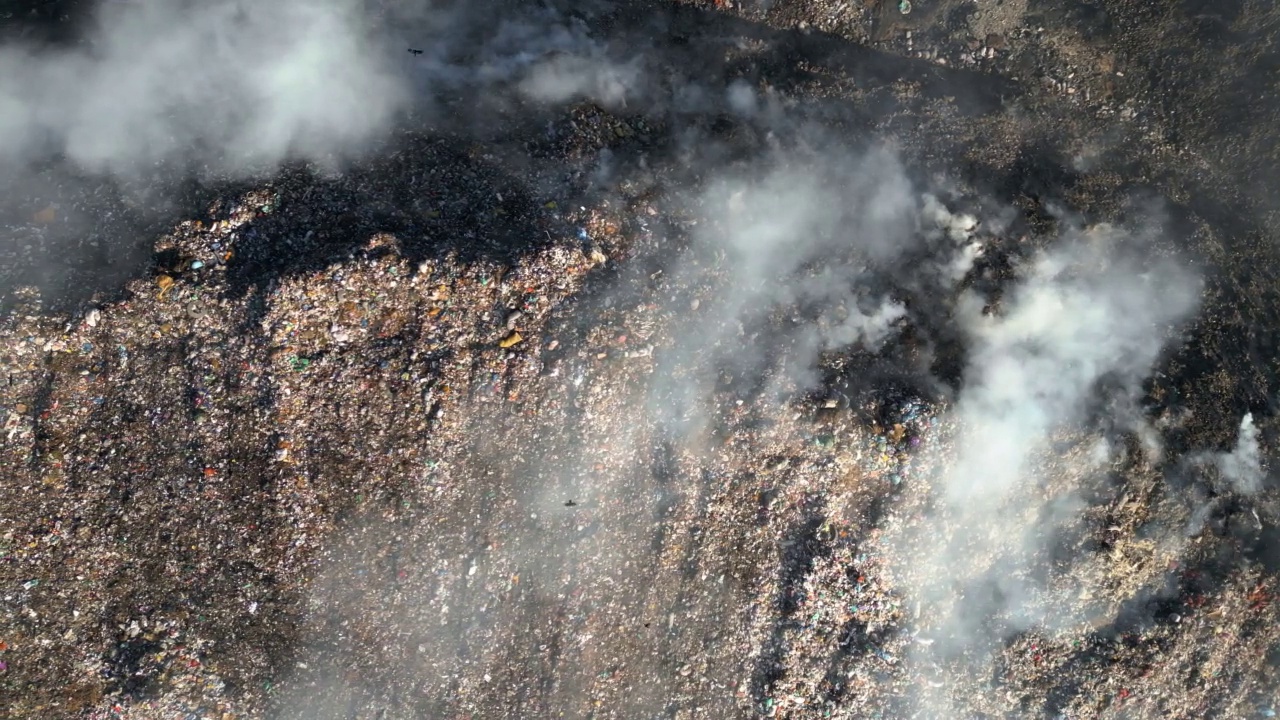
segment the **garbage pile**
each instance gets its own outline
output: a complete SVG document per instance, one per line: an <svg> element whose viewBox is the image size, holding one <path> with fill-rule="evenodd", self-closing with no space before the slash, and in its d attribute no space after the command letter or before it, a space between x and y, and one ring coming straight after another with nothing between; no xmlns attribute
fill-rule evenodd
<svg viewBox="0 0 1280 720"><path fill-rule="evenodd" d="M1074 551L1093 553L1101 580L1079 590L1106 594L1091 625L990 630L991 647L954 646L902 589L909 549L896 540L931 531L933 484L956 452L957 420L940 382L928 393L875 384L851 401L838 384L814 388L752 358L795 352L794 318L768 307L757 325L718 315L737 278L723 252L683 255L704 219L662 201L653 177L602 196L545 195L511 179L491 153L438 142L395 172L308 180L289 177L223 196L155 239L153 264L115 297L102 295L66 314L48 310L26 289L0 323L2 458L8 477L0 514L4 614L0 620L0 684L14 718L473 717L912 718L937 697L972 716L1246 716L1271 709L1257 682L1276 640L1275 580L1231 555L1232 541L1207 534L1161 549L1145 534L1172 521L1150 464L1116 459L1106 470L1130 494L1090 506ZM977 263L976 224L931 196L911 200L952 264L947 287L996 280ZM566 152L574 163L647 127L580 107L572 117L585 139ZM868 333L825 354L908 363ZM866 317L900 331L907 312Z"/></svg>

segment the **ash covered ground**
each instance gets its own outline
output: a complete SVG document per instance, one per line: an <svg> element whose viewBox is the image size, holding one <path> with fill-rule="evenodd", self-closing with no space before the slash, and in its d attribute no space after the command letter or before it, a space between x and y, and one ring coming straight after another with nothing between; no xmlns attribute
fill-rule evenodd
<svg viewBox="0 0 1280 720"><path fill-rule="evenodd" d="M1268 3L991 0L704 2L117 2L9 3L0 17L0 469L0 710L12 718L1256 718L1276 715L1280 515L1274 473L1277 317L1273 126L1276 12Z"/></svg>

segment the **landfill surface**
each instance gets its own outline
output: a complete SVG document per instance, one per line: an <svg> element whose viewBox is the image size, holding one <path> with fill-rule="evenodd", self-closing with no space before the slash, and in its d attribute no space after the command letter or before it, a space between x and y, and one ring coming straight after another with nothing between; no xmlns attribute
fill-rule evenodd
<svg viewBox="0 0 1280 720"><path fill-rule="evenodd" d="M1280 308L1276 269L1274 79L1280 11L1264 1L782 0L425 3L385 1L360 6L364 31L419 93L357 151L330 161L300 153L243 169L194 167L182 146L134 171L83 161L83 145L19 164L0 151L0 599L0 716L11 718L597 718L1270 718L1280 709L1280 507L1273 470ZM56 54L91 32L91 3L26 3L0 19L0 49L26 43ZM102 3L123 18L146 4Z"/></svg>

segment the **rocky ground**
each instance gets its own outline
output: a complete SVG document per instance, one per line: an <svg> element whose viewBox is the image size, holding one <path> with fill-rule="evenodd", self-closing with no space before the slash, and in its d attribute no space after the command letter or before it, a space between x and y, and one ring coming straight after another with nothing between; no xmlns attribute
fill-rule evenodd
<svg viewBox="0 0 1280 720"><path fill-rule="evenodd" d="M642 68L624 103L609 93L516 105L447 92L442 115L406 120L373 151L340 172L299 161L264 177L195 180L167 167L145 177L107 178L54 162L8 179L3 205L0 413L0 706L13 718L541 718L1274 717L1277 681L1280 508L1266 458L1274 439L1276 312L1271 182L1275 11L1265 2L808 1L631 2L569 8L610 61ZM77 4L39 5L40 31L7 20L6 32L55 33ZM1024 310L1046 295L1060 311L1046 324ZM479 43L492 29L484 14L462 33ZM1020 341L1067 349L1025 355ZM495 1L494 17L524 12ZM408 22L393 33L419 45Z"/></svg>

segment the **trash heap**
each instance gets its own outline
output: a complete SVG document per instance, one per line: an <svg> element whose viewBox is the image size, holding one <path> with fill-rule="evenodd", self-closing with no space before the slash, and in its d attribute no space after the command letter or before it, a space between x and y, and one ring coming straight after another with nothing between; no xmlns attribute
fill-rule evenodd
<svg viewBox="0 0 1280 720"><path fill-rule="evenodd" d="M916 454L936 449L935 432L946 409L913 396L899 401L887 403L885 422L873 424L862 454L868 478L885 478L895 486L910 480L913 474L913 458Z"/></svg>
<svg viewBox="0 0 1280 720"><path fill-rule="evenodd" d="M714 346L699 333L733 278L717 261L679 255L694 218L666 211L651 182L594 202L513 190L487 152L433 148L397 182L358 175L301 186L280 182L225 195L156 238L153 265L113 295L59 314L24 290L0 322L0 351L9 377L0 387L0 462L9 475L0 514L0 687L15 718L534 717L909 718L929 692L988 717L1269 716L1274 706L1258 687L1279 628L1275 580L1239 559L1244 544L1203 533L1160 546L1142 534L1155 513L1178 519L1153 467L1106 467L1128 490L1083 520L1076 548L1106 548L1088 568L1108 597L1078 600L1108 610L1076 628L1000 633L988 676L939 651L946 640L902 593L902 536L931 532L930 483L953 455L956 429L946 401L885 386L854 407L833 388L798 388L782 402L734 374L733 362L754 339L732 334ZM646 126L585 107L571 117L583 156L646 132ZM974 224L945 214L968 242ZM388 209L374 200L406 192Z"/></svg>

